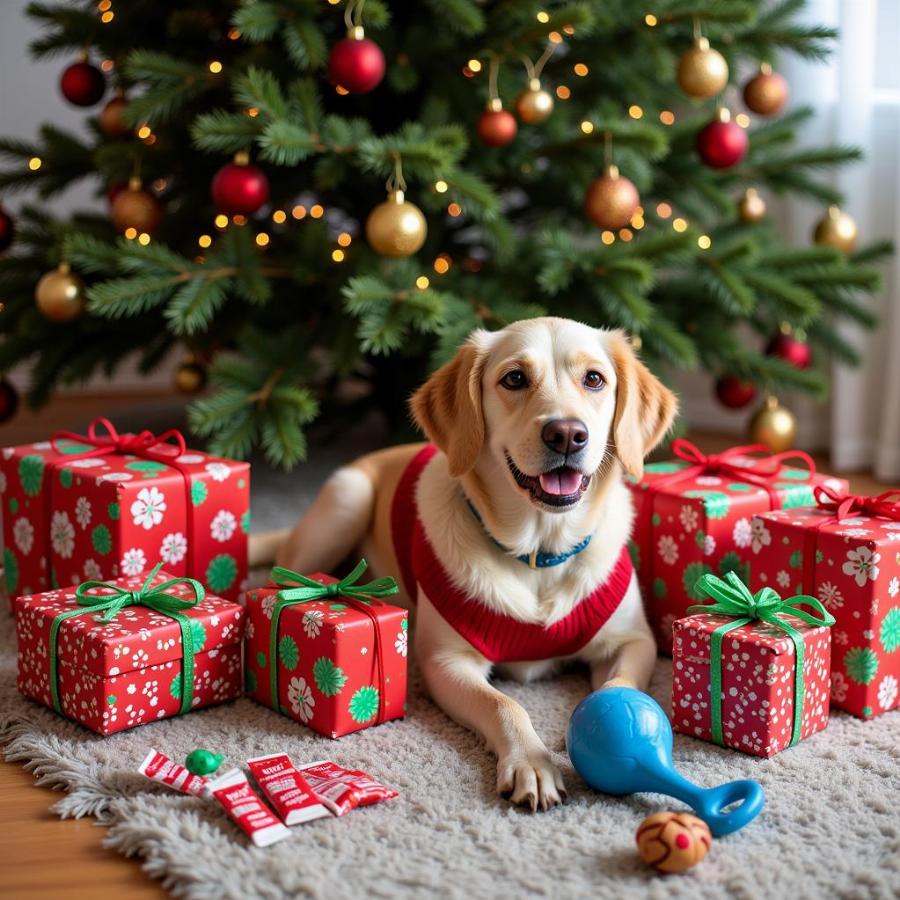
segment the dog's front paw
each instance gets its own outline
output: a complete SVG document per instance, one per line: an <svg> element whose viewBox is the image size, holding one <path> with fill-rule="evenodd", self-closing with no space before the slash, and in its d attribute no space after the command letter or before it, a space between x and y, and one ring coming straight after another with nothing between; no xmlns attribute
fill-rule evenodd
<svg viewBox="0 0 900 900"><path fill-rule="evenodd" d="M541 747L530 751L524 750L509 754L498 761L498 778L497 783L498 793L515 804L530 807L531 811L548 810L564 801L567 795L563 779L559 770L553 763L547 750Z"/></svg>

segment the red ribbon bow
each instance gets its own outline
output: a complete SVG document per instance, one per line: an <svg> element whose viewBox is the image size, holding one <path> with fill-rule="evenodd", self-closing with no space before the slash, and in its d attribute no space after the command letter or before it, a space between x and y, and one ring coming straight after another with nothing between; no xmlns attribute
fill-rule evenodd
<svg viewBox="0 0 900 900"><path fill-rule="evenodd" d="M129 454L143 458L167 462L185 453L187 448L183 435L176 429L170 429L157 436L148 429L136 434L120 435L114 425L105 417L97 417L90 423L87 436L68 431L58 431L51 437L51 445L54 451L59 453L63 452L56 443L60 440L66 439L81 443L92 444L91 449L67 455L69 460L89 456L97 456L117 454ZM100 427L106 430L106 435L97 434ZM173 445L167 442L174 440Z"/></svg>
<svg viewBox="0 0 900 900"><path fill-rule="evenodd" d="M811 475L817 471L812 456L803 451L793 450L768 455L768 449L764 444L747 445L732 447L718 454L704 454L694 443L682 438L678 438L672 442L672 451L677 458L693 464L673 474L677 480L686 480L698 475L715 473L729 475L741 481L757 484L771 493L773 488L767 483L777 476L786 460L790 459L802 461L807 465ZM766 457L749 457L753 453L767 453ZM740 464L737 459L744 459Z"/></svg>
<svg viewBox="0 0 900 900"><path fill-rule="evenodd" d="M824 485L817 485L814 489L815 500L819 507L834 513L833 520L839 522L846 518L856 515L864 515L900 521L900 490L894 489L873 497L860 495L842 494L835 490Z"/></svg>

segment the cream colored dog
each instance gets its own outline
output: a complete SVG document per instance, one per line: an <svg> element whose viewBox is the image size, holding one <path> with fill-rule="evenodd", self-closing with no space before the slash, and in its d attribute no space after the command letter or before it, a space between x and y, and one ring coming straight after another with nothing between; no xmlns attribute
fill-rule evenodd
<svg viewBox="0 0 900 900"><path fill-rule="evenodd" d="M676 397L637 359L624 333L597 329L566 319L543 318L515 323L497 332L475 331L450 362L434 373L411 400L414 419L440 451L425 466L417 485L418 518L437 560L463 594L515 623L549 626L566 618L578 604L608 578L630 536L633 505L621 473L641 476L644 457L669 429L677 407ZM524 680L545 676L569 658L589 664L593 688L613 683L646 688L657 652L644 616L638 585L632 574L620 603L604 625L573 655L494 665L439 614L424 588L400 600L416 607L413 646L432 698L456 721L481 734L498 759L497 790L515 803L545 810L565 796L563 780L524 708L490 684L491 672ZM391 505L401 475L423 445L409 445L372 453L337 471L278 550L277 562L298 571L331 570L352 552L365 554L379 574L399 574L391 533ZM564 555L591 535L591 543L559 564L532 569L536 553Z"/></svg>

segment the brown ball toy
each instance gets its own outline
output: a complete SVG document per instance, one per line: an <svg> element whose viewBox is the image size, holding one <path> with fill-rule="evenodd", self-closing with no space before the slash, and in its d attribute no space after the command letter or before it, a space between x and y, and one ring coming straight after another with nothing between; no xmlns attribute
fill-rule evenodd
<svg viewBox="0 0 900 900"><path fill-rule="evenodd" d="M663 873L681 873L692 867L704 859L712 842L710 830L706 823L690 813L658 812L646 818L639 827L635 836L640 857L648 865Z"/></svg>

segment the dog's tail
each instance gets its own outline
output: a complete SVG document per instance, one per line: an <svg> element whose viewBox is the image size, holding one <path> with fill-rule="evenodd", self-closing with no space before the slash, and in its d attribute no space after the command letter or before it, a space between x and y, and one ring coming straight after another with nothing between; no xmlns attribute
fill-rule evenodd
<svg viewBox="0 0 900 900"><path fill-rule="evenodd" d="M269 565L273 562L299 572L334 571L360 544L368 529L374 512L375 492L370 475L360 465L349 465L335 471L326 482L310 506L292 529L269 532L251 537L249 549L250 565Z"/></svg>

